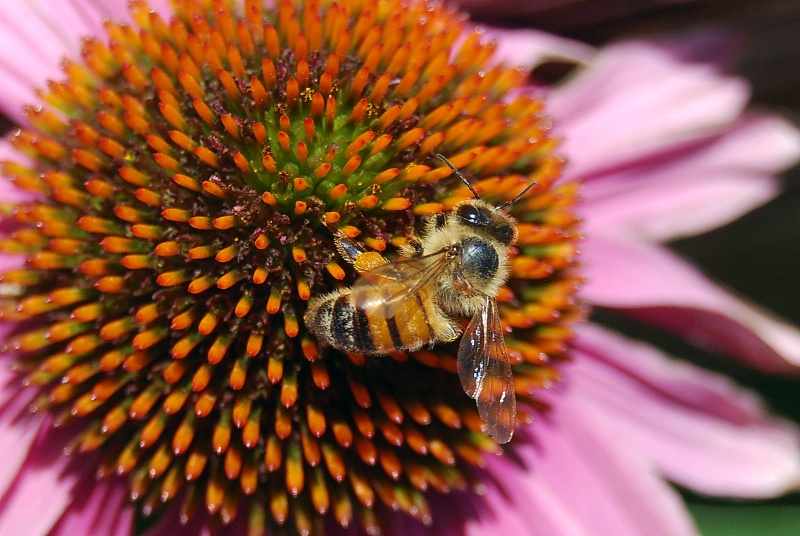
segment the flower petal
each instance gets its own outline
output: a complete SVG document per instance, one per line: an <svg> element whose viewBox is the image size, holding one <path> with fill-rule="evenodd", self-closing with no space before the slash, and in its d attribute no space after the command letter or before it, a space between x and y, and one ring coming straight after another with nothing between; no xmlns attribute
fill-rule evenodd
<svg viewBox="0 0 800 536"><path fill-rule="evenodd" d="M541 479L541 483L557 500L586 535L623 535L674 536L695 534L695 530L679 496L656 474L647 458L620 441L613 431L605 427L601 415L585 403L578 390L567 386L566 396L553 400L554 415L534 422L532 442L519 448L516 452L529 468L528 477L535 482ZM517 509L530 508L524 489L514 485L512 493L519 491Z"/></svg>
<svg viewBox="0 0 800 536"><path fill-rule="evenodd" d="M585 262L588 282L582 290L583 297L593 304L605 307L623 309L626 313L679 334L698 344L736 357L752 366L775 373L796 373L800 362L800 330L766 313L723 290L666 248L596 233L588 236L581 247Z"/></svg>
<svg viewBox="0 0 800 536"><path fill-rule="evenodd" d="M516 66L530 70L543 62L559 59L581 63L588 62L595 52L595 48L583 43L543 32L532 30L513 30L485 29L485 36L496 41L497 45L493 58L494 61Z"/></svg>
<svg viewBox="0 0 800 536"><path fill-rule="evenodd" d="M0 87L4 88L0 102L0 112L20 124L25 121L21 106L39 102L34 89L43 86L47 79L59 79L63 77L60 67L63 57L80 58L81 37L89 35L104 35L103 24L104 18L129 19L125 1L117 0L29 0L27 1L5 2L0 9ZM168 0L156 0L148 3L157 11L164 12L168 5Z"/></svg>
<svg viewBox="0 0 800 536"><path fill-rule="evenodd" d="M628 340L595 326L586 325L579 328L576 342L575 365L570 371L570 383L585 399L585 405L596 409L604 425L614 428L619 442L633 444L650 456L669 479L698 492L719 496L759 498L776 496L800 485L800 433L795 426L769 417L760 400L754 394L739 389L727 378L683 362L673 360L649 346Z"/></svg>
<svg viewBox="0 0 800 536"><path fill-rule="evenodd" d="M125 484L122 480L104 479L98 481L91 475L86 475L83 482L78 484L77 488L81 490L54 529L48 536L73 536L78 534L112 536L128 536L132 534L133 520L133 509L128 503L128 497Z"/></svg>
<svg viewBox="0 0 800 536"><path fill-rule="evenodd" d="M663 241L704 232L726 223L774 197L778 190L777 182L771 175L791 164L800 156L800 135L796 129L775 116L744 119L723 134L692 142L689 146L608 171L585 185L583 192L586 201L583 212L592 227L602 229L604 233L623 233L637 239Z"/></svg>
<svg viewBox="0 0 800 536"><path fill-rule="evenodd" d="M39 428L39 432L22 467L5 495L0 502L0 534L23 534L27 536L44 536L48 535L64 513L70 506L74 498L72 492L79 477L76 473L67 471L69 457L63 454L62 450L68 439L61 430L52 429L48 420L44 420Z"/></svg>
<svg viewBox="0 0 800 536"><path fill-rule="evenodd" d="M3 6L0 18L0 87L4 87L4 94L0 102L0 111L20 124L23 120L21 105L38 102L33 89L43 84L45 80L61 77L60 65L61 59L66 54L76 58L80 51L80 36L95 33L102 30L100 9L89 9L84 13L84 3L61 0L50 2L12 2Z"/></svg>
<svg viewBox="0 0 800 536"><path fill-rule="evenodd" d="M28 409L34 398L35 394L34 389L26 389L20 386L18 376L11 372L7 362L3 362L0 368L0 431L0 450L3 454L3 462L0 466L0 497L4 496L18 474L38 433L43 417L42 415L31 415ZM3 323L0 327L0 337L5 338L11 326Z"/></svg>
<svg viewBox="0 0 800 536"><path fill-rule="evenodd" d="M481 478L487 489L482 496L461 493L431 497L435 524L427 529L398 515L390 515L387 535L422 536L433 534L480 536L488 534L524 534L534 536L605 536L611 534L618 536L679 536L697 534L678 494L658 476L648 458L642 453L621 442L605 424L600 413L585 405L584 396L569 385L565 392L551 393L552 412L538 419L531 425L518 429L511 448L505 456L491 457Z"/></svg>
<svg viewBox="0 0 800 536"><path fill-rule="evenodd" d="M666 50L652 43L640 42L626 42L603 48L585 70L564 86L553 91L549 98L548 113L561 123L556 131L565 138L562 148L570 162L567 172L570 178L589 180L599 172L694 139L733 121L740 115L749 95L748 87L742 80L721 76L711 65L682 63Z"/></svg>

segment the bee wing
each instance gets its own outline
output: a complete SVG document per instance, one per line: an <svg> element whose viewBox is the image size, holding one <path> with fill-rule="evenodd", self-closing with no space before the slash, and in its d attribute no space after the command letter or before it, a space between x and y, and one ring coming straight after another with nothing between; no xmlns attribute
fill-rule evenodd
<svg viewBox="0 0 800 536"><path fill-rule="evenodd" d="M363 308L374 309L381 307L384 318L390 318L396 315L409 300L415 299L418 292L436 280L453 260L446 253L446 249L432 254L419 257L403 258L379 266L362 274L355 283L351 294L354 306Z"/></svg>
<svg viewBox="0 0 800 536"><path fill-rule="evenodd" d="M497 305L494 298L487 296L485 304L471 320L462 337L457 356L458 373L465 392L476 401L480 416L487 426L488 432L498 444L507 443L513 435L516 419L516 404L513 377L501 327Z"/></svg>

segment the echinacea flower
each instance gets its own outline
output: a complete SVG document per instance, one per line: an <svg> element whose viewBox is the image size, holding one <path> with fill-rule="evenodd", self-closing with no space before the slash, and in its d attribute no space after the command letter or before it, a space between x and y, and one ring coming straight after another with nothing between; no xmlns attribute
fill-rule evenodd
<svg viewBox="0 0 800 536"><path fill-rule="evenodd" d="M577 290L588 273L584 297L730 350L724 331L736 336L738 358L787 369L800 343L798 333L737 302L649 242L714 226L773 195L773 174L799 156L797 133L773 117L741 118L746 88L703 67L687 66L654 47L631 43L600 52L538 34L499 35L498 52L456 12L424 3L348 2L175 1L170 8L133 1L128 23L100 22L102 16L125 17L121 3L91 4L67 0L19 7L0 19L0 34L8 40L36 36L25 56L2 46L0 82L9 89L0 103L23 128L2 145L7 238L3 242L2 310L9 353L1 370L0 443L6 456L0 476L0 534L206 534L226 524L230 534L357 532L397 534L693 534L691 522L662 476L703 493L748 497L773 496L798 483L800 454L796 429L768 416L756 398L715 376L584 322L585 309ZM508 283L498 294L521 416L530 417L507 447L495 445L458 380L452 344L388 356L347 355L318 345L301 323L309 298L354 282L356 275L334 250L334 231L390 258L431 217L472 194L434 155L446 155L489 203L502 204L535 180L531 193L508 208L520 228ZM543 53L583 56L586 73L548 98L562 146L553 138L541 91L527 86L525 72L496 63L499 58L530 67ZM46 59L73 52L78 35L93 35L59 78ZM670 275L666 297L648 284ZM564 174L562 152L572 163Z"/></svg>

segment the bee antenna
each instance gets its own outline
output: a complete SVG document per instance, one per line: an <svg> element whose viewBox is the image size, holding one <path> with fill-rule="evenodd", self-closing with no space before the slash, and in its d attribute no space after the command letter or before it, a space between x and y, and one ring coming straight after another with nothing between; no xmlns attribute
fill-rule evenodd
<svg viewBox="0 0 800 536"><path fill-rule="evenodd" d="M434 155L444 162L453 172L469 189L473 194L476 199L480 199L480 197L476 190L473 187L467 180L453 165L444 155L436 153L438 154Z"/></svg>
<svg viewBox="0 0 800 536"><path fill-rule="evenodd" d="M499 210L511 205L516 202L520 199L538 183L534 182L531 182L520 192L512 199L496 207L495 206L495 210Z"/></svg>

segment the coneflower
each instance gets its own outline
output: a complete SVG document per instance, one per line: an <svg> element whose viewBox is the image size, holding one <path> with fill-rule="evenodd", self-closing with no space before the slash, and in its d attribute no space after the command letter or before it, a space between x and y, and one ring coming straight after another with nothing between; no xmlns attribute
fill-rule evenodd
<svg viewBox="0 0 800 536"><path fill-rule="evenodd" d="M541 33L478 31L457 12L437 4L370 0L264 2L260 0L133 1L126 17L122 1L30 0L1 7L0 37L25 46L0 46L0 108L23 129L0 141L3 211L0 298L0 336L8 349L0 361L0 534L129 536L309 534L623 536L686 536L696 534L690 518L666 478L703 494L753 498L775 496L800 483L800 434L727 380L584 321L586 303L616 309L772 371L794 371L800 360L799 331L729 296L656 243L719 225L775 194L774 174L800 156L798 132L775 116L742 115L747 86L703 65L686 64L662 46L633 41L598 50ZM486 203L500 207L533 183L532 191L506 208L516 220L520 237L510 252L510 279L497 295L520 415L513 441L501 446L494 442L456 374L458 340L408 353L364 356L322 347L302 323L311 298L353 285L359 275L334 247L337 236L391 262L427 222L475 195L437 155L444 155ZM576 68L558 88L534 88L526 72L555 55ZM82 58L66 62L53 83L47 58L67 53L78 35L85 35Z"/></svg>
<svg viewBox="0 0 800 536"><path fill-rule="evenodd" d="M511 262L511 278L498 297L522 413L538 412L535 390L559 378L552 363L563 359L571 320L581 314L573 297L579 279L571 268L576 254L575 184L555 184L562 166L539 99L519 91L526 80L524 71L486 64L494 49L454 11L415 2L399 8L391 2L281 2L274 6L223 1L176 3L174 17L166 20L140 0L131 5L133 24L106 23L107 37L86 40L81 61L65 64L66 77L42 90L43 107L25 109L31 127L14 133L11 143L31 161L4 161L1 172L17 186L37 194L34 200L6 208L15 225L2 252L26 255L25 266L1 275L10 298L3 302L3 318L21 323L8 343L24 381L41 392L32 409L55 414L57 426L76 425L68 450L75 456L98 451L100 475L127 475L131 496L147 516L177 498L184 518L202 507L226 524L244 514L252 526L318 534L324 514L346 527L356 520L369 532L378 532L375 505L382 504L428 523L433 519L424 492L468 489L486 454L499 452L457 378L453 347L443 346L411 353L368 357L321 349L301 323L310 297L353 282L356 274L335 252L334 231L389 257L430 217L473 195L434 154L445 154L489 203L501 203L534 180L533 192L509 208L519 221L519 237Z"/></svg>

